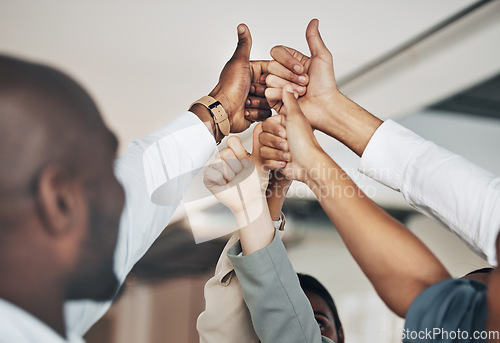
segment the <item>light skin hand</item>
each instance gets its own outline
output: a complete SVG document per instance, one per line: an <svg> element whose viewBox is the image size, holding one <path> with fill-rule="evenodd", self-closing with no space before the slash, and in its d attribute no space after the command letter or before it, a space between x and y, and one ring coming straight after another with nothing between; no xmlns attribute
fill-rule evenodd
<svg viewBox="0 0 500 343"><path fill-rule="evenodd" d="M270 68L270 74L266 80L268 87L266 94L269 103L276 111L281 111L282 105L280 97L282 88L288 83L286 76L301 65L309 77L306 95L299 97L299 103L306 116L313 127L339 140L361 157L375 130L381 125L381 121L340 93L335 80L332 55L325 45L320 35L318 28L319 23L316 18L309 23L306 32L306 37L311 54L311 58L291 48L280 46L274 47L271 51L272 56L282 67L276 72L272 72L278 68Z"/></svg>
<svg viewBox="0 0 500 343"><path fill-rule="evenodd" d="M229 208L235 215L245 211L247 207L255 205L260 206L265 198L265 191L268 185L269 176L269 172L263 168L259 154L250 154L244 148L239 138L235 136L230 136L227 142L227 148L220 152L220 158L209 166L205 172L204 181L206 186L216 197L221 203ZM261 131L261 123L254 128L254 135L258 137ZM245 198L243 203L240 198L240 193L244 194ZM256 182L243 182L249 179L254 179ZM255 145L260 145L257 139ZM254 148L258 151L259 147Z"/></svg>
<svg viewBox="0 0 500 343"><path fill-rule="evenodd" d="M281 173L288 178L308 183L313 175L309 174L311 167L321 161L319 157L325 154L313 134L313 130L307 119L304 115L295 97L296 95L290 85L286 85L282 92L282 97L284 104L285 116L282 115L269 118L263 125L263 131L259 136L259 140L262 145L260 153L265 163L271 167L281 167L284 159L287 163L285 168L281 169Z"/></svg>
<svg viewBox="0 0 500 343"><path fill-rule="evenodd" d="M311 54L311 58L291 48L283 46L276 46L272 48L271 55L275 61L274 64L279 64L281 68L270 66L270 74L266 80L268 87L266 94L268 101L276 111L280 111L282 106L281 97L281 91L285 85L289 83L286 76L293 71L301 67L308 76L307 93L299 99L299 103L310 122L313 127L320 129L324 126L323 121L325 114L325 109L329 107L340 94L336 84L333 66L333 57L322 41L318 28L319 22L315 19L310 22L306 31L306 38Z"/></svg>
<svg viewBox="0 0 500 343"><path fill-rule="evenodd" d="M230 137L227 149L221 151L221 159L219 165L215 164L206 169L204 181L208 189L215 195L218 200L232 211L236 218L238 224L243 254L248 255L267 246L274 237L274 230L266 203L264 192L267 186L268 178L268 172L264 170L258 153L250 154L244 149L239 138ZM255 138L253 151L259 151L259 143L257 138L261 131L259 124L254 131ZM240 196L244 195L243 202Z"/></svg>
<svg viewBox="0 0 500 343"><path fill-rule="evenodd" d="M422 242L400 223L392 218L365 195L348 176L318 145L312 129L287 85L282 95L286 112L286 133L292 160L282 172L285 173L307 183L318 199L321 205L337 229L350 252L372 283L384 302L397 314L404 317L411 303L425 289L435 283L450 277L447 271ZM259 139L263 145L262 152L271 141L269 132L262 132ZM264 154L263 159L273 159L272 155ZM291 174L286 173L290 170Z"/></svg>

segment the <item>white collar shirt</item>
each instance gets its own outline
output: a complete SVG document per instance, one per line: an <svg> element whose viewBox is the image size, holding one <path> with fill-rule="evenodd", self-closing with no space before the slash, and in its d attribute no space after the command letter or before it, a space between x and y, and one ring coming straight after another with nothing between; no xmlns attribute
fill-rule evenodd
<svg viewBox="0 0 500 343"><path fill-rule="evenodd" d="M168 224L180 202L187 191L193 178L213 155L216 150L216 146L214 138L197 116L190 112L185 112L154 133L144 139L132 141L126 152L115 161L115 175L125 190L125 204L121 215L119 231L115 254L114 270L121 284L135 264L145 253ZM64 309L68 338L65 340L43 323L18 307L0 299L0 342L19 343L29 342L58 343L81 343L83 336L94 323L104 315L111 305L111 301L105 302L98 302L87 300L66 302Z"/></svg>

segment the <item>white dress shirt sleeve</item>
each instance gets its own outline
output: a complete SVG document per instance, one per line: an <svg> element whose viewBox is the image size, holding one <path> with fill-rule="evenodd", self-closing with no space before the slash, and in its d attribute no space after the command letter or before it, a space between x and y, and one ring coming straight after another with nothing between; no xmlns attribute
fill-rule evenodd
<svg viewBox="0 0 500 343"><path fill-rule="evenodd" d="M115 175L125 190L125 204L121 215L118 239L115 251L115 273L122 284L137 261L142 257L166 226L190 185L191 180L212 155L216 148L215 140L197 116L190 112L185 112L162 128L144 139L132 141L127 150L115 163ZM109 309L111 302L99 303L87 300L67 303L65 310L68 332L82 335Z"/></svg>
<svg viewBox="0 0 500 343"><path fill-rule="evenodd" d="M371 139L364 152L359 167L359 171L393 189L401 192L409 204L420 212L439 221L456 234L479 255L486 258L491 265L496 266L496 242L500 227L500 178L482 169L463 158L426 140L391 120L388 120L380 126Z"/></svg>

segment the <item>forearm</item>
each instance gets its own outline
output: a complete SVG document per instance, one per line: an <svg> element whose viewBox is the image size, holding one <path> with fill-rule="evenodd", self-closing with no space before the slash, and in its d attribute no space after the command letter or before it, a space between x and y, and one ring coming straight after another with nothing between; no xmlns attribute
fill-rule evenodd
<svg viewBox="0 0 500 343"><path fill-rule="evenodd" d="M275 221L279 220L281 215L282 209L287 192L292 182L284 179L284 176L276 175L275 178L281 177L284 180L275 181L271 180L271 181L267 189L266 195L267 199L267 203L272 220Z"/></svg>
<svg viewBox="0 0 500 343"><path fill-rule="evenodd" d="M309 185L340 234L350 252L370 280L381 297L388 306L400 316L404 316L414 298L427 287L450 276L443 266L421 241L402 225L391 217L366 196L335 162L325 155L322 162L318 166L320 170L319 177L309 181Z"/></svg>
<svg viewBox="0 0 500 343"><path fill-rule="evenodd" d="M331 105L328 109L320 127L318 129L330 136L340 141L359 156L362 155L373 134L382 123L382 121L339 92L332 96Z"/></svg>
<svg viewBox="0 0 500 343"><path fill-rule="evenodd" d="M281 195L277 196L274 196L267 198L267 202L269 209L270 214L273 221L276 221L280 219L282 209L285 197L285 195Z"/></svg>
<svg viewBox="0 0 500 343"><path fill-rule="evenodd" d="M367 146L360 162L359 171L389 187L401 192L410 205L426 215L439 221L447 228L454 232L476 252L487 259L491 265L497 265L495 242L500 226L500 212L496 210L500 207L500 178L461 157L426 140L389 119L375 133Z"/></svg>
<svg viewBox="0 0 500 343"><path fill-rule="evenodd" d="M248 221L248 216L244 214L235 214L239 228L239 232L243 255L249 255L267 246L273 240L274 234L274 228L267 204L263 196L260 203L250 204L245 212L250 213L259 213Z"/></svg>

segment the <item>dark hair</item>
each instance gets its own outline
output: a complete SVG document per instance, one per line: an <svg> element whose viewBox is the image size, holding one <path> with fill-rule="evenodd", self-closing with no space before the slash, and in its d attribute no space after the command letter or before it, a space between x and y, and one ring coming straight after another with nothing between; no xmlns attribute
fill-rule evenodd
<svg viewBox="0 0 500 343"><path fill-rule="evenodd" d="M334 317L334 321L337 332L339 332L342 326L335 304L332 297L325 287L315 278L309 275L297 273L301 287L304 292L308 291L317 295L321 297L327 304L330 308Z"/></svg>
<svg viewBox="0 0 500 343"><path fill-rule="evenodd" d="M486 267L484 268L478 269L467 274L464 276L468 276L481 273L489 274L490 273L495 269L490 267Z"/></svg>

